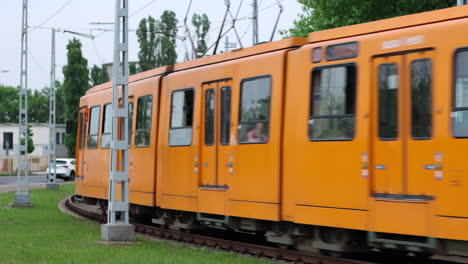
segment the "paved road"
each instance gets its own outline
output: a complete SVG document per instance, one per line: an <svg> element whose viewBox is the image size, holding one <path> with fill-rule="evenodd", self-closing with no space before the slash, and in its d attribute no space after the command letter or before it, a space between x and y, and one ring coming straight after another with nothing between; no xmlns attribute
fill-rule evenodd
<svg viewBox="0 0 468 264"><path fill-rule="evenodd" d="M15 176L0 176L0 185L16 185L17 183L17 177ZM28 182L31 183L47 183L46 177L45 175L42 175L38 176L29 176L28 178ZM64 181L61 179L57 179L57 183L58 182Z"/></svg>

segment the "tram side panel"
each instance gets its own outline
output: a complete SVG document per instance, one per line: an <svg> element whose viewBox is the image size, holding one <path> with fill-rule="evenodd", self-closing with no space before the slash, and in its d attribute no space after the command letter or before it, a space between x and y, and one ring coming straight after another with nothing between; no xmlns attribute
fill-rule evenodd
<svg viewBox="0 0 468 264"><path fill-rule="evenodd" d="M284 50L174 73L165 78L162 94L158 162L158 204L163 208L271 220L279 220L280 196L280 139L281 131L283 80L286 50ZM205 113L208 95L214 92L218 108L213 112L216 120L215 147L214 159L206 159L207 155L214 155L206 148L213 147L213 141L207 144L205 136L207 122ZM228 137L226 142L226 134L221 133L222 121L220 117L222 112L220 103L228 86L230 90L230 107ZM214 176L205 177L207 173ZM207 169L217 166L211 171ZM189 108L193 113L186 112Z"/></svg>
<svg viewBox="0 0 468 264"><path fill-rule="evenodd" d="M289 79L286 100L286 124L292 122L294 126L285 125L285 150L284 217L300 223L360 229L376 232L378 236L387 233L466 240L466 203L460 203L466 199L466 164L462 149L467 137L465 98L468 55L466 38L462 37L467 27L467 18L454 20L313 44L291 53L290 66L288 76L298 76L297 72L302 72L301 76ZM347 89L337 76L349 76L349 70L342 68L357 64L355 113L343 112L348 102L346 92L342 98L335 97L336 101L323 105L321 100L327 100L326 87L336 88L332 95ZM346 43L359 43L359 54L353 59L327 61L325 49L317 53L322 55L320 62L313 62L313 48L327 48ZM332 127L346 124L344 120L354 116L354 133L351 137ZM341 100L345 107L329 108ZM339 112L326 114L332 109Z"/></svg>
<svg viewBox="0 0 468 264"><path fill-rule="evenodd" d="M156 186L156 164L158 123L160 83L162 76L156 76L151 78L134 82L130 84L129 111L131 115L129 121L131 121L129 137L129 159L128 163L129 187L129 200L131 204L143 205L153 207L155 206Z"/></svg>
<svg viewBox="0 0 468 264"><path fill-rule="evenodd" d="M155 183L156 149L159 85L160 76L154 77L130 83L129 88L129 170L129 201L133 204L148 206L155 206ZM81 99L81 108L79 118L84 117L78 127L77 160L79 177L77 183L76 193L86 197L104 199L108 198L109 163L110 155L111 127L111 87L106 87L102 89L88 94ZM118 197L120 197L120 188L118 188ZM117 161L121 160L120 154Z"/></svg>
<svg viewBox="0 0 468 264"><path fill-rule="evenodd" d="M108 174L109 172L109 149L106 148L107 143L110 142L110 136L105 135L110 128L108 124L106 126L106 132L103 132L103 124L105 117L104 109L110 111L106 104L111 101L111 95L108 88L89 94L82 98L81 102L86 104L81 111L85 117L83 126L84 130L79 132L81 138L79 139L82 143L76 154L80 160L78 164L82 171L80 175L82 195L87 197L103 199L107 199ZM104 133L104 139L101 137Z"/></svg>
<svg viewBox="0 0 468 264"><path fill-rule="evenodd" d="M366 170L369 148L369 97L367 83L367 65L357 55L332 58L327 59L327 47L331 43L318 43L304 46L297 50L290 52L288 59L284 130L283 205L282 215L285 220L306 224L366 230L367 221L369 177ZM339 43L346 43L351 41L341 39ZM354 41L351 45L363 45Z"/></svg>

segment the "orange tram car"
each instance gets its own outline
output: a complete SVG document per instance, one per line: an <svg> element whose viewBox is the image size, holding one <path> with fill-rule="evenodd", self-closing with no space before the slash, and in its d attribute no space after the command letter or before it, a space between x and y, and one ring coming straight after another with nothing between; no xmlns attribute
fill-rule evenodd
<svg viewBox="0 0 468 264"><path fill-rule="evenodd" d="M130 139L129 144L129 188L130 214L172 229L186 230L210 227L265 234L265 241L300 250L335 253L373 250L399 250L424 254L447 254L468 255L468 159L465 151L468 147L468 5L311 33L308 38L291 38L159 68L131 76L129 82ZM111 127L111 82L91 88L80 101L77 147L76 196L86 202L107 206Z"/></svg>

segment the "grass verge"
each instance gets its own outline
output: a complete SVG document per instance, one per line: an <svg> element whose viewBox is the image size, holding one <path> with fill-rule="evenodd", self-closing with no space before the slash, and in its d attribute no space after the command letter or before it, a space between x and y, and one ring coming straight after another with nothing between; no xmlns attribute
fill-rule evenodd
<svg viewBox="0 0 468 264"><path fill-rule="evenodd" d="M60 211L57 207L59 200L73 193L74 185L61 185L59 191L54 191L45 189L31 190L33 208L11 208L7 205L12 202L14 193L0 193L0 263L107 263L226 263L245 264L252 263L274 263L270 261L257 259L224 252L218 252L205 248L200 248L168 241L155 241L145 237L137 236L135 244L128 246L113 246L100 244L100 225L87 221L75 218Z"/></svg>

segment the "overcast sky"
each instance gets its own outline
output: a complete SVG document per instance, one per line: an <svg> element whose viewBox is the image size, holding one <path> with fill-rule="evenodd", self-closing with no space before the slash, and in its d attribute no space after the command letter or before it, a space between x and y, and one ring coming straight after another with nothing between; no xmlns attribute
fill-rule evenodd
<svg viewBox="0 0 468 264"><path fill-rule="evenodd" d="M35 27L40 26L48 29L31 29L28 42L29 47L28 58L28 80L30 89L39 89L50 85L51 45L51 27L89 34L96 36L94 40L78 37L82 41L84 58L88 59L88 67L105 63L112 62L113 46L113 33L100 31L96 29L110 29L113 25L90 25L89 22L113 22L115 0L29 0L29 27ZM22 0L3 0L0 9L0 71L9 71L5 73L0 73L0 83L18 87L20 78L21 22L21 11ZM270 37L279 12L278 1L283 5L284 11L280 19L278 29L289 29L300 12L300 5L296 0L258 0L259 6L259 25L260 41L267 41ZM183 22L190 0L130 0L130 29L136 29L140 20L150 15L158 19L164 10L171 10L175 12L181 27ZM193 13L206 13L211 21L211 28L208 37L209 47L217 38L226 8L225 0L193 0L189 15L189 23ZM239 6L242 2L238 17L242 19L236 23L236 28L242 38L243 47L252 46L252 26L251 22L252 6L252 0L231 0L231 9L234 17ZM70 34L56 33L56 62L57 66L56 75L57 80L63 81L62 67L66 64L66 45L69 39L76 36ZM130 32L130 61L137 61L137 54L139 50L135 32ZM178 41L179 62L190 45L188 41ZM230 42L236 42L235 32L231 31L228 35ZM185 29L180 27L178 35L184 37ZM274 40L281 39L281 35L276 32ZM224 38L220 44L220 50L224 50Z"/></svg>

